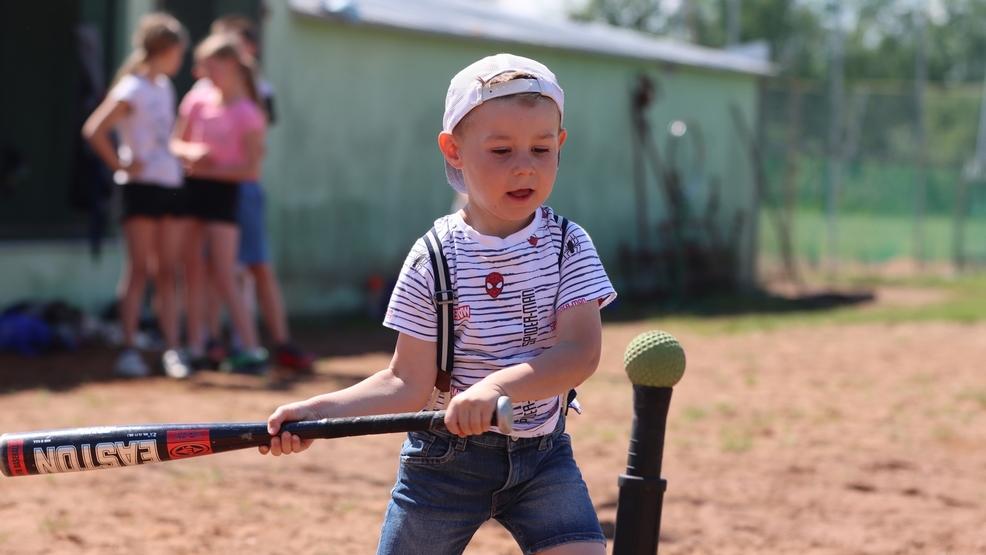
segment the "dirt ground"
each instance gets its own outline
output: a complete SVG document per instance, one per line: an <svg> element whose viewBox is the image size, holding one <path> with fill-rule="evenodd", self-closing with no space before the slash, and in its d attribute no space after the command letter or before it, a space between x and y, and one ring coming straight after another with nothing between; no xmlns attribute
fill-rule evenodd
<svg viewBox="0 0 986 555"><path fill-rule="evenodd" d="M579 390L585 414L569 419L575 450L602 522L612 530L618 493L617 478L625 470L631 415L631 388L622 367L623 350L634 336L649 329L664 329L679 338L689 358L686 373L673 395L662 474L668 480L660 547L661 554L986 554L986 325L941 323L798 327L768 332L716 335L664 328L650 321L606 324L603 359L597 374ZM141 467L40 477L0 478L0 554L372 554L396 469L401 435L322 440L303 455L275 458L244 451ZM301 380L273 380L205 373L179 383L161 376L135 381L116 380L109 371L114 353L95 347L34 360L0 354L0 432L132 423L212 421L261 421L279 404L346 386L386 365L395 339L387 330L310 330L301 341L322 356L312 377ZM466 552L471 555L515 554L519 552L506 530L492 522L482 528ZM885 298L921 303L920 293L903 291Z"/></svg>

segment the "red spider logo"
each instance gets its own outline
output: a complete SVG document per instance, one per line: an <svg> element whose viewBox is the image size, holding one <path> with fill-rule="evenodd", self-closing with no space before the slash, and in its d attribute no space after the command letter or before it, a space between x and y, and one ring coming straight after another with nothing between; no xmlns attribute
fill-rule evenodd
<svg viewBox="0 0 986 555"><path fill-rule="evenodd" d="M502 275L496 272L491 272L486 278L486 291L494 300L502 292L504 285L504 279Z"/></svg>

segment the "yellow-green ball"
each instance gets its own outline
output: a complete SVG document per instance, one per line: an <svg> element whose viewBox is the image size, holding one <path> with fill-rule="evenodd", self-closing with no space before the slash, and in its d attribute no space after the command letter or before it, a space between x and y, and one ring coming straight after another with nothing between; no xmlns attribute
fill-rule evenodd
<svg viewBox="0 0 986 555"><path fill-rule="evenodd" d="M656 387L672 387L682 378L685 368L685 354L678 341L671 335L662 331L652 330L643 333L634 338L627 347L624 356L624 366L631 382L637 385Z"/></svg>

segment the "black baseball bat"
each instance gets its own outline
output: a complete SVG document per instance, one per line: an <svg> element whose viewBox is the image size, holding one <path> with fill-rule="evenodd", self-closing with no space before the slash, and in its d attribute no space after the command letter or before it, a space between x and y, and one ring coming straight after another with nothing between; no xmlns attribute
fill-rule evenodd
<svg viewBox="0 0 986 555"><path fill-rule="evenodd" d="M269 445L272 436L267 431L267 422L237 422L233 423L175 423L71 428L41 431L0 434L0 472L7 477L73 472L143 465ZM338 418L285 423L278 435L286 431L305 439L320 439L414 431L445 430L445 410ZM513 409L510 399L504 396L499 399L491 423L506 435L513 431Z"/></svg>

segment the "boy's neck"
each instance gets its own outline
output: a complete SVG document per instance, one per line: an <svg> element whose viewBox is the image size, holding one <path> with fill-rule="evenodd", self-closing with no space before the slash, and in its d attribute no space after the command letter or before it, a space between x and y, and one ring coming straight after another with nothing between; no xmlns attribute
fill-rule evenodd
<svg viewBox="0 0 986 555"><path fill-rule="evenodd" d="M512 221L502 220L490 217L481 211L474 208L471 209L471 205L467 204L460 212L463 220L467 225L477 232L483 235L504 239L522 230L530 225L536 215L536 211L532 213L526 218L522 220Z"/></svg>

